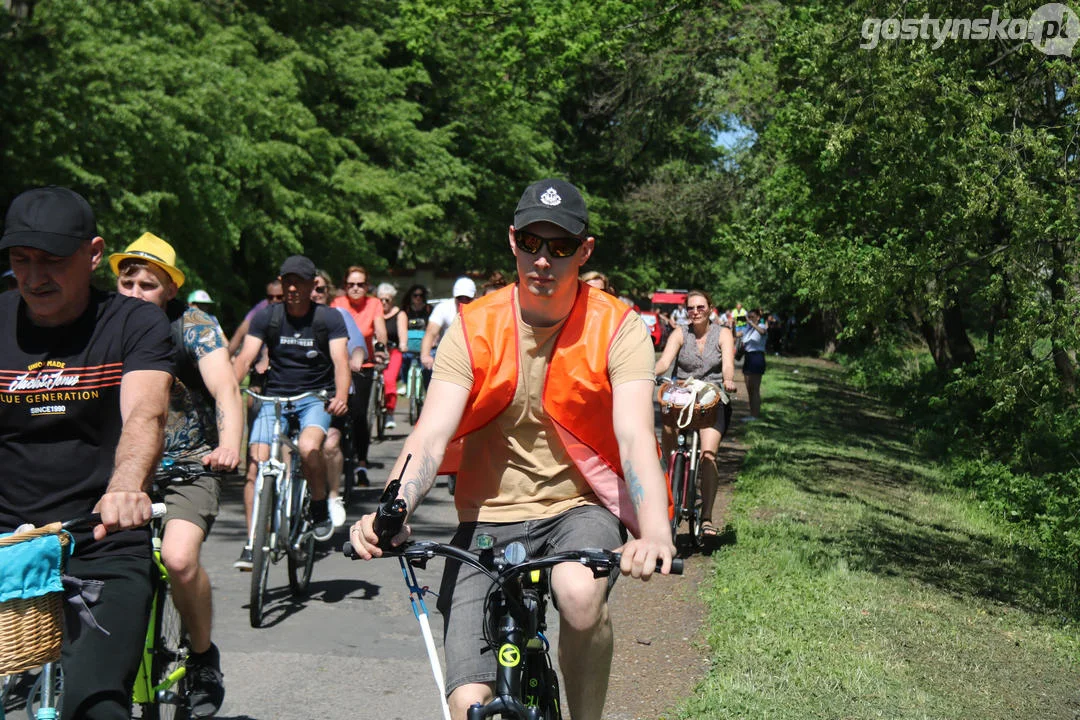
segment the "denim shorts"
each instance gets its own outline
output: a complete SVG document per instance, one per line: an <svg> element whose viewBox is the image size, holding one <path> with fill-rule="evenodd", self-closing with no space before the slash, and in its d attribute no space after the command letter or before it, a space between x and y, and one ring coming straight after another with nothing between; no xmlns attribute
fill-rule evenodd
<svg viewBox="0 0 1080 720"><path fill-rule="evenodd" d="M446 692L448 696L456 688L469 683L494 683L496 676L496 659L494 653L486 650L483 628L485 601L492 582L475 569L447 559L437 605L444 618L444 647L446 666ZM615 549L626 541L626 533L618 519L602 506L588 505L575 508L550 518L514 523L463 523L459 525L451 544L477 553L475 536L484 533L494 535L496 553L513 541L523 542L530 557L541 557L562 551L589 548ZM609 577L609 592L620 573L616 569ZM550 607L547 617L549 626L555 621ZM552 597L552 605L557 608L557 598Z"/></svg>
<svg viewBox="0 0 1080 720"><path fill-rule="evenodd" d="M308 427L315 426L320 427L325 435L330 426L332 416L327 411L321 399L317 397L308 397L293 404L293 409L283 413L283 419L294 413L299 419L301 432ZM274 422L274 403L264 402L255 420L249 439L249 444L271 444ZM283 430L287 430L288 425L283 422Z"/></svg>

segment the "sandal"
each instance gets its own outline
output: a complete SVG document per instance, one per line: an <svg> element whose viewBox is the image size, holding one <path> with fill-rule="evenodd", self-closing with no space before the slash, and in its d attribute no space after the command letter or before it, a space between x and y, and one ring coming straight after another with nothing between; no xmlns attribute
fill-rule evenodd
<svg viewBox="0 0 1080 720"><path fill-rule="evenodd" d="M701 533L703 537L715 537L720 535L720 530L709 521L702 521L702 529Z"/></svg>

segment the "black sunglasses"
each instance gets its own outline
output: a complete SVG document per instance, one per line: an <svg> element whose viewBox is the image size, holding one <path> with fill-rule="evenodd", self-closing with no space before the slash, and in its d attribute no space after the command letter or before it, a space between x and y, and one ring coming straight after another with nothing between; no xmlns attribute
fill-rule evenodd
<svg viewBox="0 0 1080 720"><path fill-rule="evenodd" d="M319 286L317 285L313 287L313 292L319 294L324 294L327 290L327 285Z"/></svg>
<svg viewBox="0 0 1080 720"><path fill-rule="evenodd" d="M549 238L544 238L522 230L515 230L515 240L517 247L530 254L538 254L545 243L552 257L557 258L566 258L572 256L583 243L583 239L573 236Z"/></svg>

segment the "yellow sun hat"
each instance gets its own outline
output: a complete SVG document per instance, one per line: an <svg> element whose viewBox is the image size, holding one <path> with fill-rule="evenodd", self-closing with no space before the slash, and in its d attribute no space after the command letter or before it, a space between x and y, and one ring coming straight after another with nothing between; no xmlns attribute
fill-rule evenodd
<svg viewBox="0 0 1080 720"><path fill-rule="evenodd" d="M126 248L123 252L111 254L109 258L109 264L115 275L119 276L119 265L123 260L131 258L142 259L161 267L179 288L184 284L185 278L183 272L176 267L176 252L170 244L153 234L146 232Z"/></svg>

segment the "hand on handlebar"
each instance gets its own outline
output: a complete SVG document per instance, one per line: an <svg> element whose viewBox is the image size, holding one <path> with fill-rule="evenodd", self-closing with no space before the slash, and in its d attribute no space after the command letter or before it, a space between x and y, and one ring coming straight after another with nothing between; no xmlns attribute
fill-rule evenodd
<svg viewBox="0 0 1080 720"><path fill-rule="evenodd" d="M350 529L349 537L351 545L359 558L367 560L383 556L383 552L378 545L379 539L374 530L373 525L376 514L371 513L361 517ZM392 541L392 546L397 547L404 543L411 536L411 528L407 523L402 526L401 531L396 534Z"/></svg>
<svg viewBox="0 0 1080 720"><path fill-rule="evenodd" d="M201 459L202 464L215 471L225 471L230 472L236 469L239 463L240 457L238 452L232 449L219 446Z"/></svg>
<svg viewBox="0 0 1080 720"><path fill-rule="evenodd" d="M726 380L726 378L723 382L723 386L726 392L731 393L736 393L736 385L734 380Z"/></svg>
<svg viewBox="0 0 1080 720"><path fill-rule="evenodd" d="M347 395L345 398L335 395L327 404L327 411L332 415L337 416L341 416L346 414L348 410Z"/></svg>
<svg viewBox="0 0 1080 720"><path fill-rule="evenodd" d="M101 514L101 523L93 528L93 536L95 540L102 540L109 532L140 527L148 523L152 516L151 500L145 492L119 491L105 492L92 511Z"/></svg>
<svg viewBox="0 0 1080 720"><path fill-rule="evenodd" d="M663 541L652 540L647 538L631 539L616 551L621 553L620 570L623 575L627 575L647 581L656 569L657 561L662 561L661 573L667 575L671 570L671 563L675 550L669 538Z"/></svg>
<svg viewBox="0 0 1080 720"><path fill-rule="evenodd" d="M432 370L434 365L434 358L429 354L424 355L422 354L420 358L420 361L425 370Z"/></svg>

